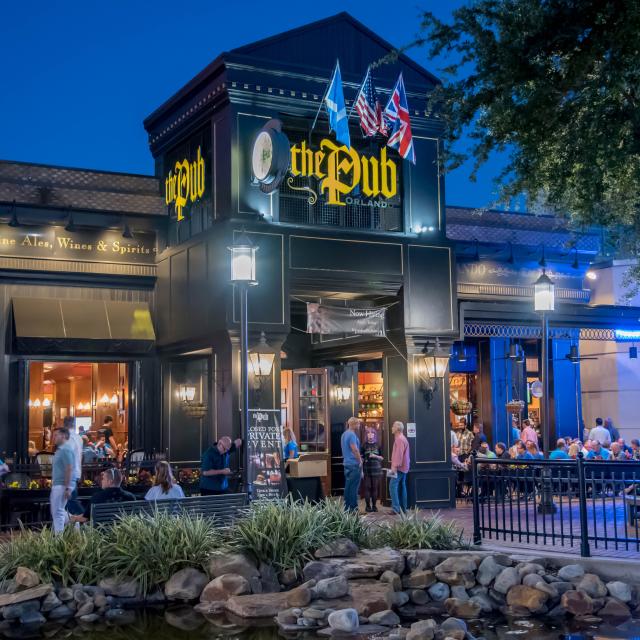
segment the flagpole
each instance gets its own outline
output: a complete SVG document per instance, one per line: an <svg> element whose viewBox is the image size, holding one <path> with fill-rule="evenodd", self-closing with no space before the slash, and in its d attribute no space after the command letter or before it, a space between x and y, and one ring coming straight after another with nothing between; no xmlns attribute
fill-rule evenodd
<svg viewBox="0 0 640 640"><path fill-rule="evenodd" d="M315 127L318 118L325 100L328 91L332 84L333 79L335 75L335 71L337 66L339 69L339 61L337 58L336 63L336 67L334 67L334 70L327 86L324 93L317 112L311 127L310 132L311 133Z"/></svg>

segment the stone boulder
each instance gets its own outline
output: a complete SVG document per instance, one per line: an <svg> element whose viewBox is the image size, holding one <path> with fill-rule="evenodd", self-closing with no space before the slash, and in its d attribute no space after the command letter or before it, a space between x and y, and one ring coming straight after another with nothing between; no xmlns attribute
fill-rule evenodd
<svg viewBox="0 0 640 640"><path fill-rule="evenodd" d="M435 620L431 619L421 620L414 622L411 626L409 631L406 636L406 640L433 640L437 630L437 624Z"/></svg>
<svg viewBox="0 0 640 640"><path fill-rule="evenodd" d="M358 547L354 542L347 538L339 538L322 546L315 551L315 557L319 559L328 558L348 558L355 557L360 549Z"/></svg>
<svg viewBox="0 0 640 640"><path fill-rule="evenodd" d="M480 585L489 586L493 580L506 568L497 562L496 561L493 556L489 555L483 559L478 567L477 576L477 581Z"/></svg>
<svg viewBox="0 0 640 640"><path fill-rule="evenodd" d="M431 586L428 590L429 595L432 600L438 602L442 602L448 599L450 595L450 590L449 586L445 583L441 582L437 582Z"/></svg>
<svg viewBox="0 0 640 640"><path fill-rule="evenodd" d="M400 575L404 574L405 562L405 557L398 551L387 547L379 549L367 549L360 551L354 558L328 558L323 560L321 564L326 564L334 569L333 575L343 574L347 579L368 578L379 578L384 571L392 571ZM304 571L305 579L307 579L307 572L310 565L306 565ZM328 574L321 577L329 577Z"/></svg>
<svg viewBox="0 0 640 640"><path fill-rule="evenodd" d="M402 591L402 581L400 576L396 573L388 570L384 571L380 577L380 581L383 582L389 583L395 591Z"/></svg>
<svg viewBox="0 0 640 640"><path fill-rule="evenodd" d="M99 581L99 587L104 590L105 594L109 596L113 596L123 598L131 598L138 597L141 592L140 586L137 581L132 579L128 580L124 580L116 578L106 578ZM63 599L59 592L59 595L63 601L65 600Z"/></svg>
<svg viewBox="0 0 640 640"><path fill-rule="evenodd" d="M535 588L524 585L515 585L507 592L507 604L512 607L522 607L527 609L533 613L540 611L544 606L549 596L545 593Z"/></svg>
<svg viewBox="0 0 640 640"><path fill-rule="evenodd" d="M600 608L598 612L598 616L606 618L614 618L618 620L626 620L632 617L629 607L623 602L614 598L608 598L604 607Z"/></svg>
<svg viewBox="0 0 640 640"><path fill-rule="evenodd" d="M482 609L481 605L473 599L467 600L462 600L454 598L448 598L444 604L448 615L456 618L469 619L478 617Z"/></svg>
<svg viewBox="0 0 640 640"><path fill-rule="evenodd" d="M329 626L334 630L345 633L353 633L360 627L358 612L354 609L348 608L332 612L328 617Z"/></svg>
<svg viewBox="0 0 640 640"><path fill-rule="evenodd" d="M40 584L40 578L36 572L26 567L18 567L14 580L18 589L27 589L35 587Z"/></svg>
<svg viewBox="0 0 640 640"><path fill-rule="evenodd" d="M349 591L351 606L361 615L367 617L377 612L384 611L391 608L393 601L394 592L392 587L387 583L382 583L375 580L362 579L349 581Z"/></svg>
<svg viewBox="0 0 640 640"><path fill-rule="evenodd" d="M559 569L558 573L558 577L563 581L570 582L579 579L583 577L585 573L584 569L581 565L575 564L569 564Z"/></svg>
<svg viewBox="0 0 640 640"><path fill-rule="evenodd" d="M608 593L607 587L603 581L597 575L588 573L583 576L577 583L576 588L579 590L584 592L592 598L600 598L605 597Z"/></svg>
<svg viewBox="0 0 640 640"><path fill-rule="evenodd" d="M438 580L451 586L460 585L470 588L475 585L475 579L474 574L480 562L476 556L453 555L446 559L435 567L435 575Z"/></svg>
<svg viewBox="0 0 640 640"><path fill-rule="evenodd" d="M339 567L324 561L319 561L311 561L306 564L303 569L303 576L306 581L313 580L319 580L335 576L341 573Z"/></svg>
<svg viewBox="0 0 640 640"><path fill-rule="evenodd" d="M246 555L241 553L228 553L226 554L214 555L210 560L207 567L208 574L211 578L215 578L225 574L237 574L243 577L249 582L252 578L259 578L260 576L256 563Z"/></svg>
<svg viewBox="0 0 640 640"><path fill-rule="evenodd" d="M200 571L194 568L185 568L173 574L167 582L165 586L165 594L168 600L185 601L190 601L199 599L202 592L208 581L207 575Z"/></svg>
<svg viewBox="0 0 640 640"><path fill-rule="evenodd" d="M313 591L315 596L319 598L328 599L339 598L347 595L349 591L349 585L347 579L343 574L335 577L327 578L319 580L316 584Z"/></svg>
<svg viewBox="0 0 640 640"><path fill-rule="evenodd" d="M432 570L415 570L410 573L402 577L402 586L406 589L424 589L429 587L436 582L435 572Z"/></svg>
<svg viewBox="0 0 640 640"><path fill-rule="evenodd" d="M520 577L516 567L509 567L502 570L500 574L496 577L493 588L497 592L501 594L506 594L514 586L520 584Z"/></svg>
<svg viewBox="0 0 640 640"><path fill-rule="evenodd" d="M389 609L374 613L369 616L369 624L391 627L399 625L401 621L399 616L393 611Z"/></svg>
<svg viewBox="0 0 640 640"><path fill-rule="evenodd" d="M461 632L464 638L468 632L468 628L466 623L464 620L453 617L448 617L450 618L445 619L440 626L440 631L446 636L451 632Z"/></svg>
<svg viewBox="0 0 640 640"><path fill-rule="evenodd" d="M234 595L242 595L250 592L250 586L248 580L241 575L228 573L230 574L223 574L215 578L206 585L200 595L200 602L226 601L230 597Z"/></svg>
<svg viewBox="0 0 640 640"><path fill-rule="evenodd" d="M48 584L42 584L35 587L12 593L8 593L0 594L0 607L4 607L32 600L43 598L53 591L52 585Z"/></svg>
<svg viewBox="0 0 640 640"><path fill-rule="evenodd" d="M40 612L40 602L37 600L28 601L6 606L2 611L2 615L5 620L17 620L31 612Z"/></svg>
<svg viewBox="0 0 640 640"><path fill-rule="evenodd" d="M311 588L314 583L305 583L288 592L253 594L232 596L225 602L225 610L241 618L269 618L274 617L281 611L290 608L306 607L311 601Z"/></svg>
<svg viewBox="0 0 640 640"><path fill-rule="evenodd" d="M593 601L589 595L582 591L572 590L564 593L561 598L561 606L568 612L575 616L583 616L593 614Z"/></svg>
<svg viewBox="0 0 640 640"><path fill-rule="evenodd" d="M610 581L606 585L609 595L624 603L629 603L632 599L632 591L630 585L624 582L618 581Z"/></svg>

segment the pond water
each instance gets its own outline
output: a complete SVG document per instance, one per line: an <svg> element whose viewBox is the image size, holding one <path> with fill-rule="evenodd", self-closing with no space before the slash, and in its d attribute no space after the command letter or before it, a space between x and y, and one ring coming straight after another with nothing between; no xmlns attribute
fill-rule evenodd
<svg viewBox="0 0 640 640"><path fill-rule="evenodd" d="M6 638L46 638L50 640L61 640L65 638L82 638L86 640L211 640L215 639L244 640L305 640L318 637L314 631L298 634L283 636L270 620L246 625L246 621L219 616L206 619L187 606L179 606L161 610L138 612L126 612L130 617L127 624L116 625L103 623L93 625L79 626L72 622L65 625L49 623L39 630L20 628L2 631ZM640 639L640 620L633 620L617 626L605 623L597 625L581 625L575 622L555 624L533 619L510 620L500 619L469 621L469 630L475 637L490 640L575 640Z"/></svg>

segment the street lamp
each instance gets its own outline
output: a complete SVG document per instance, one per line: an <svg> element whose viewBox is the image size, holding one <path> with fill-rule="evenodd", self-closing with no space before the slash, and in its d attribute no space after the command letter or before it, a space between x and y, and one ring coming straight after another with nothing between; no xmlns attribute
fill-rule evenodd
<svg viewBox="0 0 640 640"><path fill-rule="evenodd" d="M271 375L275 358L275 352L267 343L265 333L261 332L259 344L256 347L252 348L249 354L249 360L254 376L261 377L267 377Z"/></svg>
<svg viewBox="0 0 640 640"><path fill-rule="evenodd" d="M445 377L449 361L449 354L441 354L439 341L436 340L435 346L427 350L425 347L425 352L421 358L423 370L426 375L422 380L422 385L425 402L428 409L430 408L433 396L438 389L439 381Z"/></svg>
<svg viewBox="0 0 640 640"><path fill-rule="evenodd" d="M252 243L247 235L243 230L229 249L231 253L231 282L239 293L240 301L240 341L241 363L241 396L240 400L241 414L241 434L244 441L244 465L245 485L250 494L247 438L249 421L248 367L248 334L247 297L248 287L258 285L256 278L256 259L255 255L258 248Z"/></svg>
<svg viewBox="0 0 640 640"><path fill-rule="evenodd" d="M553 282L546 274L544 267L542 273L534 284L534 310L541 313L542 325L542 339L541 358L542 362L541 373L543 389L542 406L543 446L545 459L549 459L550 441L550 419L549 396L548 353L549 330L547 312L555 310L555 286ZM538 509L540 513L555 513L556 507L554 503L550 485L551 477L543 478L543 489L540 503Z"/></svg>

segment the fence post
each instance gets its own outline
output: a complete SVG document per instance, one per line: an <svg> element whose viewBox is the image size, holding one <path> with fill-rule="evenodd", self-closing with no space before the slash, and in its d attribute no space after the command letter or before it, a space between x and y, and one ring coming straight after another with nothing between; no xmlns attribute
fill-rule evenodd
<svg viewBox="0 0 640 640"><path fill-rule="evenodd" d="M472 468L472 482L473 504L473 542L477 545L481 544L482 540L480 530L479 497L479 491L476 461L477 463L476 452L474 451L471 458Z"/></svg>
<svg viewBox="0 0 640 640"><path fill-rule="evenodd" d="M588 536L587 500L586 495L585 473L584 466L583 453L579 451L577 458L578 483L579 491L579 505L580 527L580 535L581 557L590 557L590 552Z"/></svg>

